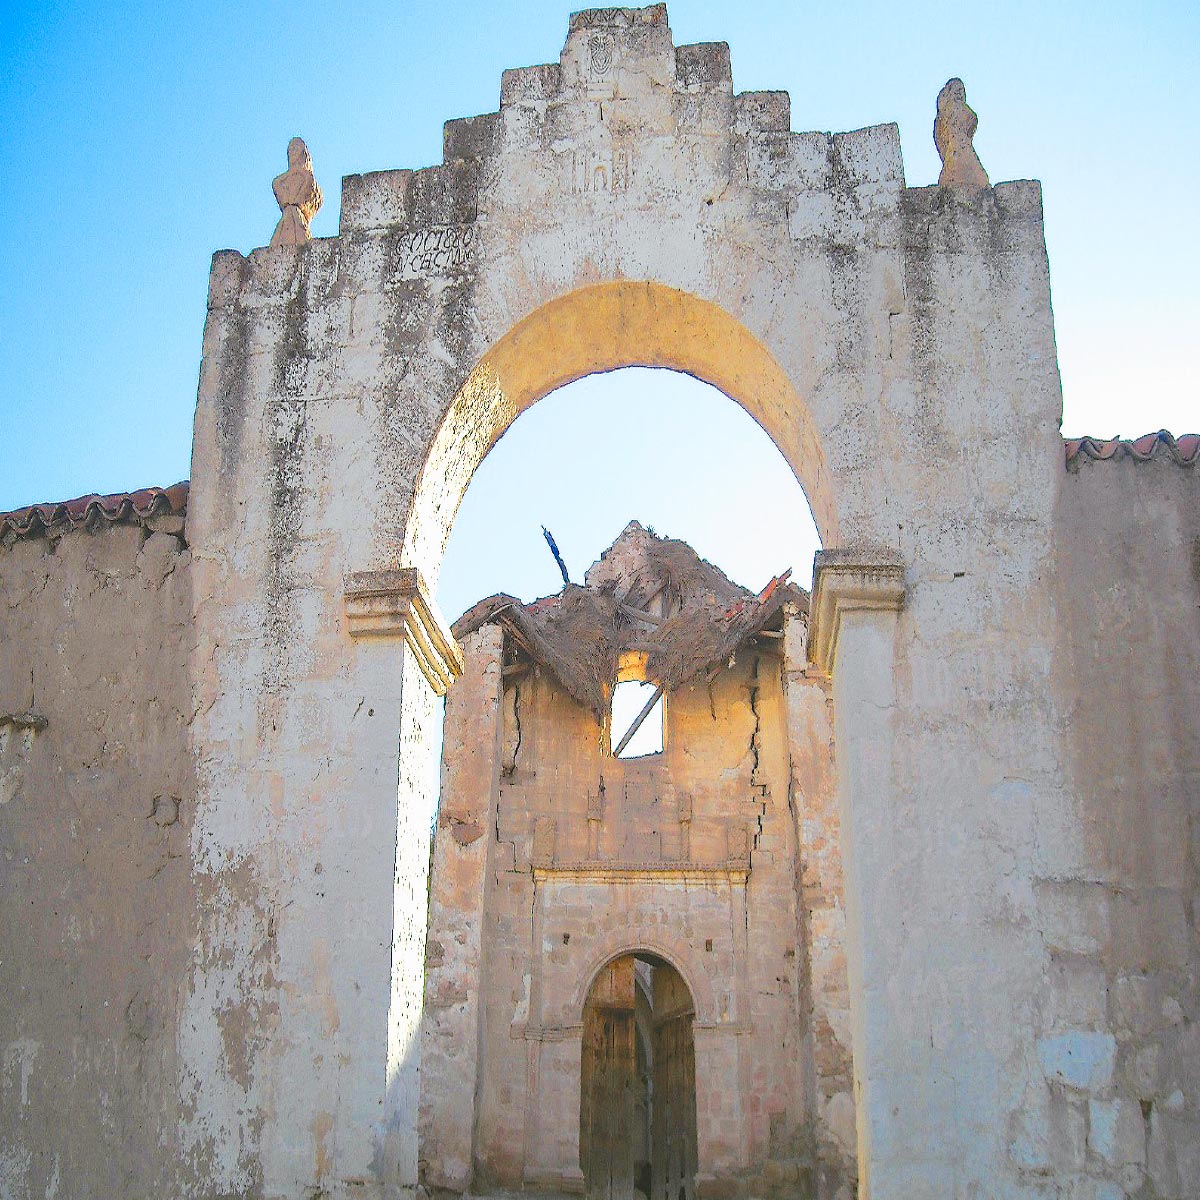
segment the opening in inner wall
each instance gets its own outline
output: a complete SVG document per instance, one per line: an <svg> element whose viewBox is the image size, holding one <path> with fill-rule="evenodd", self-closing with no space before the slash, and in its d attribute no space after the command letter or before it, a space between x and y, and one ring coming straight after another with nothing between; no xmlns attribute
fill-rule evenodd
<svg viewBox="0 0 1200 1200"><path fill-rule="evenodd" d="M661 753L663 749L664 719L664 697L662 687L650 681L627 680L618 682L614 685L610 715L610 732L609 741L612 754L618 758L632 759Z"/></svg>

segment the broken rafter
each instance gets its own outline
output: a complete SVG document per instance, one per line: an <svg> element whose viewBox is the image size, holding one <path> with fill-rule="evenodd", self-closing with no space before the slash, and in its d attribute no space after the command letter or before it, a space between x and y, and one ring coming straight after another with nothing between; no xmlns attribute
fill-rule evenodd
<svg viewBox="0 0 1200 1200"><path fill-rule="evenodd" d="M632 580L627 587L617 592L616 597L619 604L625 604L630 596L636 595L645 582L639 575ZM649 581L654 584L653 589L646 594L641 601L642 609L647 608L663 592L667 585L665 580Z"/></svg>
<svg viewBox="0 0 1200 1200"><path fill-rule="evenodd" d="M530 642L522 633L516 623L515 618L502 621L504 629L518 647L531 658L535 660L539 657ZM512 610L512 605L506 605L493 614L493 618L502 617Z"/></svg>

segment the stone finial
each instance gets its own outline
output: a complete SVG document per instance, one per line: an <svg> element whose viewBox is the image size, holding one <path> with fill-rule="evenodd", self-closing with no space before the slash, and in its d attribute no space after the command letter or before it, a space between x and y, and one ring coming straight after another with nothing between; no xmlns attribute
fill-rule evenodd
<svg viewBox="0 0 1200 1200"><path fill-rule="evenodd" d="M313 174L311 156L305 143L300 137L293 137L288 144L288 170L273 180L273 191L282 213L270 243L271 247L286 245L300 245L310 240L310 222L322 206L323 196Z"/></svg>
<svg viewBox="0 0 1200 1200"><path fill-rule="evenodd" d="M966 103L965 87L961 79L952 78L945 85L937 97L937 110L933 130L934 142L943 163L938 185L973 194L988 188L989 180L973 146L973 139L978 123L978 116Z"/></svg>

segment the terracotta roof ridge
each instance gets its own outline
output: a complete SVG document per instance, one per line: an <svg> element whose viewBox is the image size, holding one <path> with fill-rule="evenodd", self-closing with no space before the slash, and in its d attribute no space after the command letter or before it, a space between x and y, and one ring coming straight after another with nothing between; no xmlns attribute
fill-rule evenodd
<svg viewBox="0 0 1200 1200"><path fill-rule="evenodd" d="M1094 461L1108 461L1128 456L1136 462L1148 461L1157 454L1169 456L1179 466L1194 466L1200 458L1200 434L1185 434L1177 438L1164 429L1133 439L1099 439L1088 436L1072 439L1064 439L1065 461L1069 465L1083 458Z"/></svg>
<svg viewBox="0 0 1200 1200"><path fill-rule="evenodd" d="M186 513L190 482L185 480L165 488L153 487L108 495L90 494L66 501L30 505L0 514L0 537L11 533L18 539L53 530L93 530L118 523L143 524L156 517L167 516L183 517Z"/></svg>

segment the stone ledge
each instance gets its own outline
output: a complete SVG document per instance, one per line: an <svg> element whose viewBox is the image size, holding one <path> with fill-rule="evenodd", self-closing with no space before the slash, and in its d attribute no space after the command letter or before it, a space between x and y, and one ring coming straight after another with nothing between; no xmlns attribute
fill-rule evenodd
<svg viewBox="0 0 1200 1200"><path fill-rule="evenodd" d="M533 863L532 870L535 881L542 882L553 880L590 883L625 884L644 882L670 882L703 883L724 879L731 883L746 883L751 872L746 860L730 860L714 863L671 861L637 862L611 860L586 860L577 862Z"/></svg>
<svg viewBox="0 0 1200 1200"><path fill-rule="evenodd" d="M350 573L344 579L344 605L348 630L352 638L401 637L406 641L424 675L437 695L443 695L464 668L462 653L453 635L438 611L418 570L410 567L392 570Z"/></svg>
<svg viewBox="0 0 1200 1200"><path fill-rule="evenodd" d="M832 676L842 616L846 612L868 610L899 611L903 605L905 590L905 566L896 552L886 548L853 547L816 553L807 647L809 659L820 674Z"/></svg>
<svg viewBox="0 0 1200 1200"><path fill-rule="evenodd" d="M905 187L902 200L906 209L914 213L935 216L943 212L972 213L984 217L996 215L1002 218L1028 219L1040 222L1043 216L1041 182L1036 180L1013 180L999 182L971 197L936 184L921 186Z"/></svg>
<svg viewBox="0 0 1200 1200"><path fill-rule="evenodd" d="M37 733L48 727L48 719L43 715L29 711L24 712L0 714L0 727L10 725L17 729L30 730Z"/></svg>
<svg viewBox="0 0 1200 1200"><path fill-rule="evenodd" d="M510 1036L515 1040L543 1042L560 1042L573 1040L583 1036L583 1023L549 1024L539 1024L531 1022L526 1024L516 1023L510 1026ZM755 1028L752 1022L736 1021L701 1021L693 1016L693 1031L741 1036L752 1034Z"/></svg>

